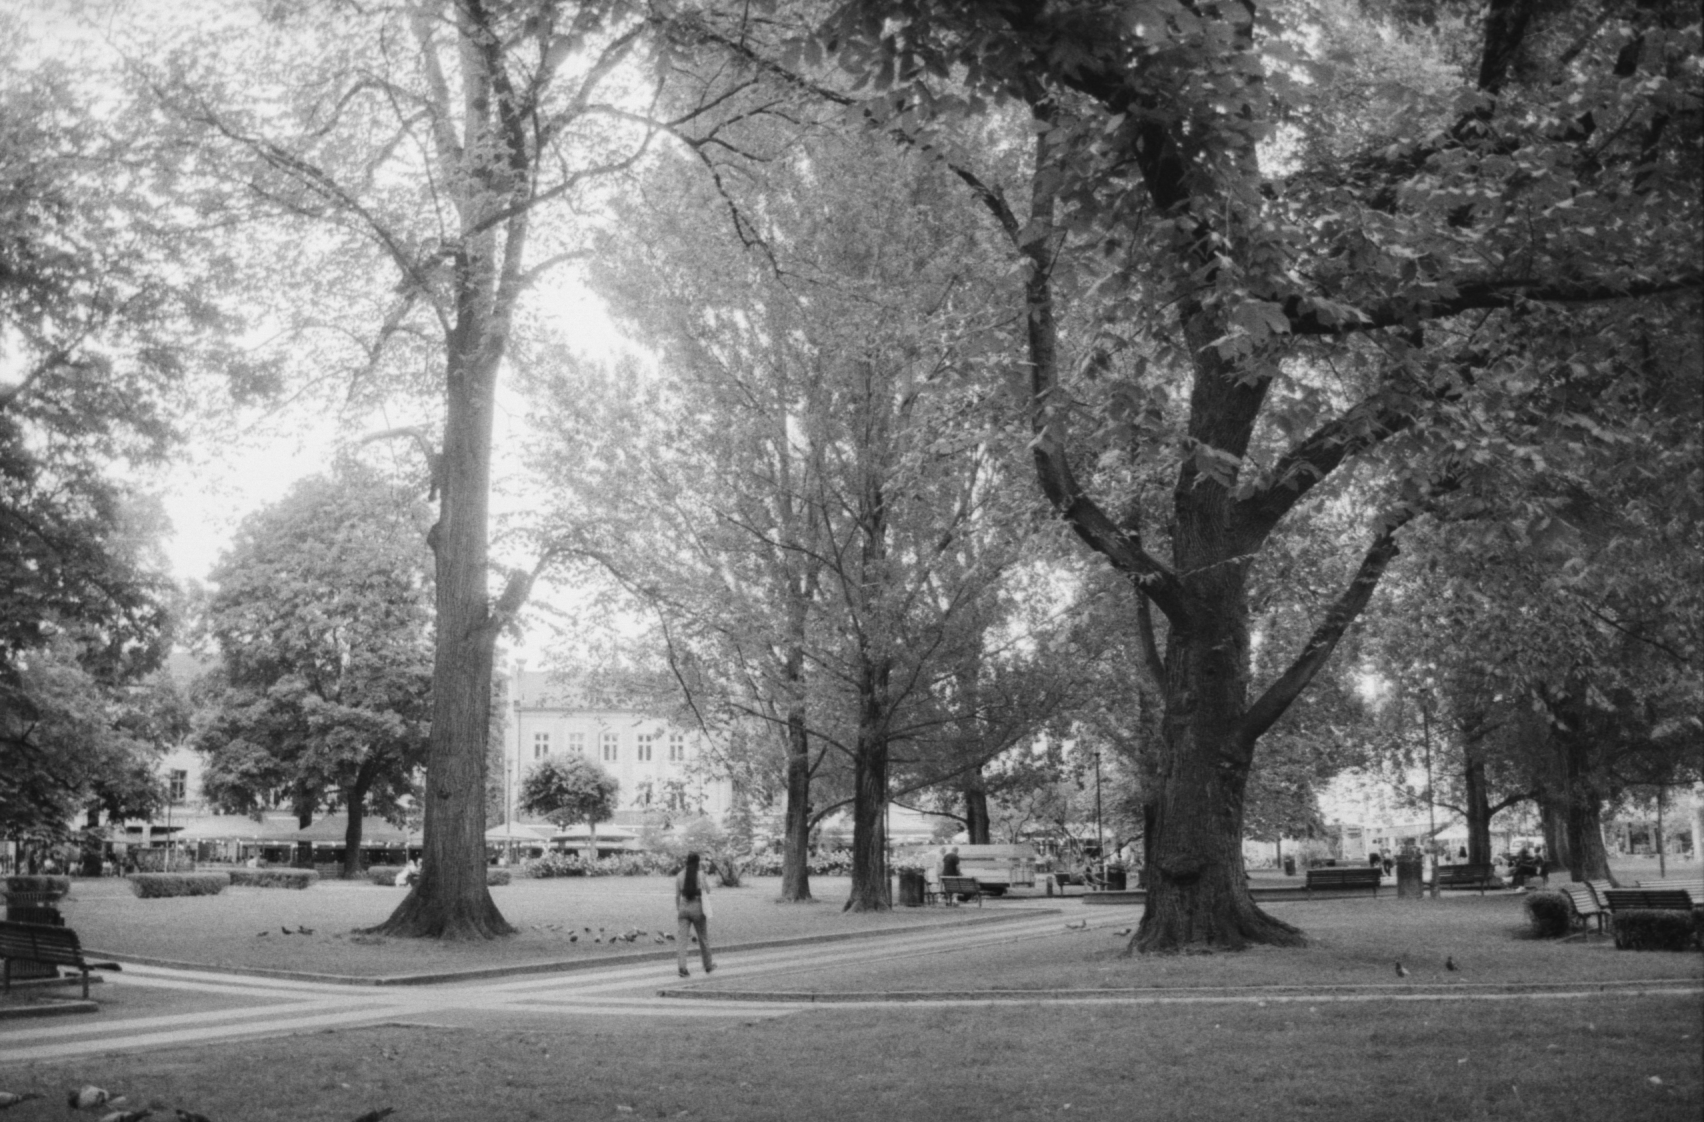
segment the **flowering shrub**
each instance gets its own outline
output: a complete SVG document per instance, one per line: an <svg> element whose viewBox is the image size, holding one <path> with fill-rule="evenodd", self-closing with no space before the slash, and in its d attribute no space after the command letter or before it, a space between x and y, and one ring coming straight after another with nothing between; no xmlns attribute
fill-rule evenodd
<svg viewBox="0 0 1704 1122"><path fill-rule="evenodd" d="M629 876L652 875L672 872L670 859L666 854L643 853L627 853L602 857L589 861L580 854L551 853L522 863L520 868L524 876L543 878L570 876Z"/></svg>
<svg viewBox="0 0 1704 1122"><path fill-rule="evenodd" d="M843 850L827 854L814 854L806 861L810 875L835 876L850 875L851 855ZM749 855L740 859L742 872L749 876L780 876L782 869L782 855L778 852L771 851L760 854Z"/></svg>

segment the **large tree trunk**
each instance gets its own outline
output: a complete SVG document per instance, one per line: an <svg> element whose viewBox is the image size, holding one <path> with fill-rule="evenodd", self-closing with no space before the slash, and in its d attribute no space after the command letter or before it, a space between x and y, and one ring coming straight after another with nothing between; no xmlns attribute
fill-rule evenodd
<svg viewBox="0 0 1704 1122"><path fill-rule="evenodd" d="M845 909L852 911L889 910L892 906L890 880L887 867L885 813L888 794L888 747L885 730L888 669L885 665L871 662L866 655L859 687L859 723L854 772L852 888Z"/></svg>
<svg viewBox="0 0 1704 1122"><path fill-rule="evenodd" d="M803 707L795 707L787 716L787 769L781 901L804 902L812 899L809 877L810 794L811 777L808 734Z"/></svg>
<svg viewBox="0 0 1704 1122"><path fill-rule="evenodd" d="M1603 839L1601 817L1606 794L1597 786L1592 757L1592 748L1585 737L1573 732L1557 730L1554 735L1560 754L1564 782L1556 808L1560 824L1560 839L1567 853L1556 855L1558 859L1565 859L1572 881L1613 880Z"/></svg>
<svg viewBox="0 0 1704 1122"><path fill-rule="evenodd" d="M1465 816L1468 835L1467 848L1467 862L1475 864L1489 864L1491 859L1490 823L1492 816L1486 782L1484 761L1469 749L1464 770L1465 804Z"/></svg>
<svg viewBox="0 0 1704 1122"><path fill-rule="evenodd" d="M364 828L364 813L365 801L372 777L368 767L361 767L355 780L345 792L346 822L344 857L342 872L343 879L356 879L361 875L360 850Z"/></svg>
<svg viewBox="0 0 1704 1122"><path fill-rule="evenodd" d="M858 912L890 910L892 906L891 886L887 868L885 817L887 785L887 747L885 743L860 744L855 770L855 792L853 806L852 884L845 910Z"/></svg>
<svg viewBox="0 0 1704 1122"><path fill-rule="evenodd" d="M420 877L410 894L376 933L399 936L474 939L514 933L492 901L485 876L485 777L495 636L488 586L488 508L492 420L497 362L487 338L492 326L477 293L464 295L449 362L445 442L438 479L441 492L440 518L428 537L435 555L437 624L431 730L424 801L424 851Z"/></svg>
<svg viewBox="0 0 1704 1122"><path fill-rule="evenodd" d="M991 844L991 821L982 769L978 767L966 773L962 787L968 844L975 845Z"/></svg>
<svg viewBox="0 0 1704 1122"><path fill-rule="evenodd" d="M1188 633L1174 627L1168 643L1164 733L1152 827L1147 836L1148 855L1146 909L1132 944L1143 952L1171 951L1193 946L1239 949L1249 944L1304 945L1302 932L1258 909L1248 891L1241 850L1244 793L1252 752L1240 744L1249 666L1246 614L1233 609L1243 603L1241 576L1221 571L1214 579L1218 611L1202 611Z"/></svg>
<svg viewBox="0 0 1704 1122"><path fill-rule="evenodd" d="M98 877L103 873L104 847L99 831L100 819L100 807L98 803L87 807L85 827L80 836L79 862L81 875L85 877Z"/></svg>

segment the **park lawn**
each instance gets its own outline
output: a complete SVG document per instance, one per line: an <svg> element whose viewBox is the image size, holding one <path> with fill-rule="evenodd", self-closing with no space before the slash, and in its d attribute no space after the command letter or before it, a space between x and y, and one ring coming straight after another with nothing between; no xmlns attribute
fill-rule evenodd
<svg viewBox="0 0 1704 1122"><path fill-rule="evenodd" d="M1056 930L1030 941L969 949L953 955L932 955L886 960L879 972L856 965L769 972L758 978L724 977L693 984L695 990L866 994L875 992L938 991L1163 989L1289 986L1323 989L1341 986L1446 987L1564 985L1650 980L1704 980L1704 957L1695 952L1673 953L1619 951L1602 935L1559 941L1531 939L1518 894L1455 894L1436 901L1354 898L1263 905L1273 914L1304 929L1311 943L1302 949L1254 948L1236 953L1161 956L1127 955L1128 936L1119 936L1140 921L1141 908L1069 903ZM1399 960L1410 973L1405 979L1395 973ZM1452 958L1460 969L1447 972L1445 961ZM1088 919L1086 930L1068 927Z"/></svg>
<svg viewBox="0 0 1704 1122"><path fill-rule="evenodd" d="M468 943L373 938L354 934L386 920L406 890L353 881L322 881L304 890L232 887L215 896L139 899L122 879L78 880L60 907L66 922L91 951L215 967L365 978L484 969L591 963L648 952L672 954L674 945L655 942L659 932L674 930L672 881L667 877L521 879L491 890L498 907L519 932L512 937ZM863 934L933 924L997 921L1001 913L915 908L884 914L854 914L841 911L850 883L842 877L813 880L814 904L779 904L779 880L759 877L740 888L714 890L712 932L716 944ZM610 937L636 928L645 933L634 942L609 942ZM601 927L607 941L594 942Z"/></svg>
<svg viewBox="0 0 1704 1122"><path fill-rule="evenodd" d="M439 1028L389 1026L0 1069L0 1089L50 1095L7 1113L8 1122L43 1122L64 1117L63 1088L94 1082L169 1117L171 1108L193 1109L215 1122L345 1122L376 1108L395 1107L391 1122L510 1122L672 1118L737 1122L975 1122L1038 1119L1325 1120L1335 1122L1473 1120L1696 1122L1702 1108L1697 999L1601 995L1582 1000L1233 1006L815 1007L784 1018L683 1024L601 1017L549 1031L518 1031L490 1024Z"/></svg>

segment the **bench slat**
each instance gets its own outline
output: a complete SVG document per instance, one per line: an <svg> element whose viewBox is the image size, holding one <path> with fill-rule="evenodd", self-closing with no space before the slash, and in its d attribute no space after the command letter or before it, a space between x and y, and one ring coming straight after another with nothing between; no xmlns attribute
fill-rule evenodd
<svg viewBox="0 0 1704 1122"><path fill-rule="evenodd" d="M34 961L57 967L73 968L80 972L84 1000L88 998L89 974L91 970L123 970L119 963L90 963L84 957L75 930L65 927L0 920L0 960L4 960L0 972L0 985L9 991L11 966L13 959Z"/></svg>
<svg viewBox="0 0 1704 1122"><path fill-rule="evenodd" d="M940 876L940 891L946 903L950 905L956 896L966 896L976 899L980 908L983 895L975 878L962 876Z"/></svg>

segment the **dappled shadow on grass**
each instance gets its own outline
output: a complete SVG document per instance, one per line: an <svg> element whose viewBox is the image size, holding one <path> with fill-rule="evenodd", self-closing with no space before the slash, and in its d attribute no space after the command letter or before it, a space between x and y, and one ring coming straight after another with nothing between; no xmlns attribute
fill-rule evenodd
<svg viewBox="0 0 1704 1122"><path fill-rule="evenodd" d="M1306 931L1311 943L1305 948L1257 947L1234 953L1174 955L1125 955L1128 936L1117 934L1138 921L1140 909L1130 908L1114 923L1082 929L1066 928L1074 913L1041 938L884 961L878 971L863 965L801 970L754 979L726 979L708 983L708 988L829 993L932 991L1171 989L1282 986L1484 986L1564 985L1649 979L1704 980L1704 957L1694 953L1620 952L1605 940L1535 941L1521 937L1526 927L1518 896L1485 896L1416 901L1353 899L1277 906L1284 918ZM1097 925L1108 923L1100 908L1087 911ZM1398 976L1397 962L1409 973Z"/></svg>
<svg viewBox="0 0 1704 1122"><path fill-rule="evenodd" d="M519 929L517 935L485 941L449 943L358 934L384 921L401 901L405 890L354 881L324 881L305 890L229 888L217 896L138 900L122 880L77 881L61 908L67 923L77 930L84 946L112 954L218 967L366 978L489 968L516 968L562 962L590 963L647 952L673 953L673 944L656 940L674 928L672 879L663 877L521 880L491 890L503 917ZM844 914L845 879L814 880L815 903L783 904L777 899L779 880L753 879L744 888L713 891L712 941L716 945L843 934L959 921L967 917L945 909L917 909L878 914ZM631 932L641 933L631 942L616 937Z"/></svg>

